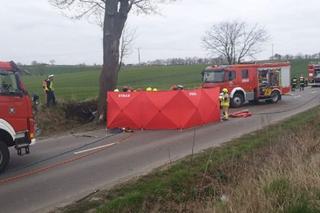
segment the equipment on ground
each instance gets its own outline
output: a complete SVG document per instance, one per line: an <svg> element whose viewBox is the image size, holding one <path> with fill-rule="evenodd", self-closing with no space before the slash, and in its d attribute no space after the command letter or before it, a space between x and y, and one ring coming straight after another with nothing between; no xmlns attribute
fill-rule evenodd
<svg viewBox="0 0 320 213"><path fill-rule="evenodd" d="M246 118L252 116L252 113L248 110L242 110L240 111L234 112L229 115L230 117L235 118Z"/></svg>
<svg viewBox="0 0 320 213"><path fill-rule="evenodd" d="M32 102L20 78L21 71L14 62L0 62L0 137L0 174L4 171L9 163L10 157L9 147L13 147L17 150L17 154L21 156L30 152L29 147L30 144L35 141L35 121L33 117Z"/></svg>
<svg viewBox="0 0 320 213"><path fill-rule="evenodd" d="M202 87L205 88L220 87L220 89L227 88L230 94L231 104L232 107L241 107L246 101L253 102L258 102L260 99L268 102L275 103L281 100L281 96L290 92L291 91L290 78L290 63L265 63L263 64L240 64L232 65L210 66L206 68L202 72Z"/></svg>

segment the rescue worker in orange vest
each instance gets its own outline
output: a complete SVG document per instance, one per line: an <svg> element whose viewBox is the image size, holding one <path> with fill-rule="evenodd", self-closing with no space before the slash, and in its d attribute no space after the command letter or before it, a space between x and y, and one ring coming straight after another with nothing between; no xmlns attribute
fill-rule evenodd
<svg viewBox="0 0 320 213"><path fill-rule="evenodd" d="M305 80L302 74L301 75L299 79L299 85L300 91L304 91L305 84Z"/></svg>
<svg viewBox="0 0 320 213"><path fill-rule="evenodd" d="M228 114L230 103L230 98L228 93L228 89L224 88L221 93L219 99L220 97L220 102L223 112L223 120L228 120L229 116L228 118Z"/></svg>

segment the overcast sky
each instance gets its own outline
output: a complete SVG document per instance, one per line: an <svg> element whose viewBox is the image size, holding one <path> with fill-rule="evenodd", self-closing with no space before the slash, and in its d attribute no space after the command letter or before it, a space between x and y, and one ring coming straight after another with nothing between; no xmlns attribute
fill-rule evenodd
<svg viewBox="0 0 320 213"><path fill-rule="evenodd" d="M161 15L147 16L143 15L137 16L133 15L129 16L129 27L136 29L136 39L133 45L132 53L124 62L129 63L138 63L137 49L140 48L142 61L179 57L190 57L194 56L203 57L208 56L201 44L201 38L206 30L213 24L223 21L231 21L236 20L245 21L253 24L257 23L265 27L272 39L265 44L263 53L258 55L259 60L271 56L272 44L274 44L274 52L282 54L315 53L320 51L320 0L314 0L189 0L178 0L178 2L167 5L161 5ZM0 60L12 60L28 64L32 61L47 62L53 59L59 64L75 64L82 63L91 64L95 63L102 64L102 41L101 28L85 19L80 21L76 20L71 20L62 15L60 11L49 4L47 0L0 0L1 4L0 11Z"/></svg>

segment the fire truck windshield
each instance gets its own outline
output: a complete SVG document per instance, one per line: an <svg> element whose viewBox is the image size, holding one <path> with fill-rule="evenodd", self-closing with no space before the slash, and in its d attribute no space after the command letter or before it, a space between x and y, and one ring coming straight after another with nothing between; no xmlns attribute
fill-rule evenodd
<svg viewBox="0 0 320 213"><path fill-rule="evenodd" d="M218 70L210 71L212 70L208 71L210 70L206 71L206 69L203 73L203 82L206 83L214 83L223 82L224 80L224 70Z"/></svg>
<svg viewBox="0 0 320 213"><path fill-rule="evenodd" d="M4 71L0 71L0 95L14 95L20 92L20 90L18 87L17 80L15 74L12 72Z"/></svg>

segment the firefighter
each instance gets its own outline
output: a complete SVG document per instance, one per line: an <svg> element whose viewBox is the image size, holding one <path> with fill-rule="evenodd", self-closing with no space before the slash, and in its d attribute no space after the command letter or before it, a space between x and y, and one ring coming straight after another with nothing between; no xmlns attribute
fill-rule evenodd
<svg viewBox="0 0 320 213"><path fill-rule="evenodd" d="M228 89L224 88L222 91L222 93L220 95L220 102L223 112L223 120L228 120L228 114L230 103L230 98L228 93Z"/></svg>
<svg viewBox="0 0 320 213"><path fill-rule="evenodd" d="M299 79L299 87L300 91L304 91L305 83L305 79L301 73L301 75Z"/></svg>
<svg viewBox="0 0 320 213"><path fill-rule="evenodd" d="M52 75L49 75L47 79L43 81L43 88L46 94L47 107L50 107L52 105L56 105L56 100L55 96L53 83L54 79L54 75L50 74Z"/></svg>
<svg viewBox="0 0 320 213"><path fill-rule="evenodd" d="M293 91L295 91L297 84L297 79L295 75L291 80L292 90Z"/></svg>

